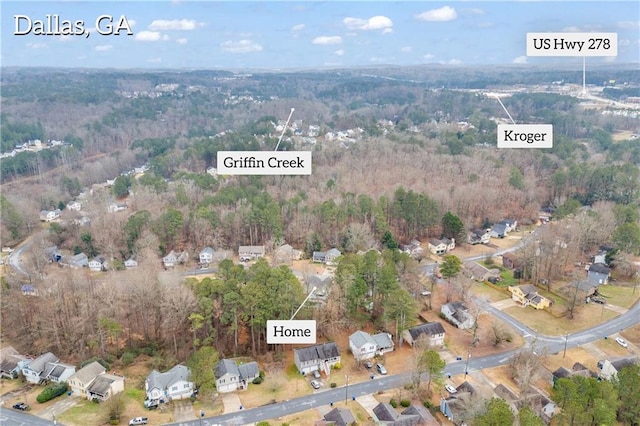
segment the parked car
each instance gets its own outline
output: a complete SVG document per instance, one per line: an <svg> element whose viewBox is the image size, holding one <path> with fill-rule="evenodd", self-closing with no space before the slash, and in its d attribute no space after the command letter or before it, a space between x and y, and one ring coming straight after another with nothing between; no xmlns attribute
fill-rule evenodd
<svg viewBox="0 0 640 426"><path fill-rule="evenodd" d="M623 347L627 348L628 346L627 342L623 339L619 337L618 337L615 339L617 343Z"/></svg>
<svg viewBox="0 0 640 426"><path fill-rule="evenodd" d="M315 389L319 389L320 387L320 383L318 381L314 380L313 380L310 382L312 387Z"/></svg>
<svg viewBox="0 0 640 426"><path fill-rule="evenodd" d="M592 297L592 299L591 299L594 303L603 304L603 305L607 303L605 299L598 297Z"/></svg>
<svg viewBox="0 0 640 426"><path fill-rule="evenodd" d="M367 360L364 365L365 365L365 368L370 369L373 367L373 363L371 361Z"/></svg>
<svg viewBox="0 0 640 426"><path fill-rule="evenodd" d="M19 402L13 405L13 407L14 409L22 411L26 411L30 408L29 407L26 403L22 402Z"/></svg>
<svg viewBox="0 0 640 426"><path fill-rule="evenodd" d="M422 292L421 290L421 295L424 296L430 296L431 294L431 292L427 290L423 290Z"/></svg>
<svg viewBox="0 0 640 426"><path fill-rule="evenodd" d="M314 370L313 373L314 378L316 379L320 379L321 377L321 376L318 370Z"/></svg>
<svg viewBox="0 0 640 426"><path fill-rule="evenodd" d="M129 422L129 426L147 425L148 421L148 418L146 417L138 417L131 419Z"/></svg>
<svg viewBox="0 0 640 426"><path fill-rule="evenodd" d="M457 393L457 389L451 385L447 384L446 386L445 384L445 388L449 393L453 394Z"/></svg>
<svg viewBox="0 0 640 426"><path fill-rule="evenodd" d="M386 369L382 364L378 363L377 362L376 367L377 371L382 375L386 375L387 374L387 370Z"/></svg>

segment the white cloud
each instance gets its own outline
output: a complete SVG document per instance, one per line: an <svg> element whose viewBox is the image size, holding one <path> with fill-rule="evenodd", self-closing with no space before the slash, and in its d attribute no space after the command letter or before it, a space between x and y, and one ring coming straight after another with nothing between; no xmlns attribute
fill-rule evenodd
<svg viewBox="0 0 640 426"><path fill-rule="evenodd" d="M304 29L305 28L305 24L296 24L298 25L294 25L291 29L293 31L300 31Z"/></svg>
<svg viewBox="0 0 640 426"><path fill-rule="evenodd" d="M419 14L415 16L418 20L424 21L428 21L443 22L453 20L457 18L457 13L452 7L448 6L443 7L438 9L433 9Z"/></svg>
<svg viewBox="0 0 640 426"><path fill-rule="evenodd" d="M199 23L194 20L184 19L179 20L155 20L148 26L149 30L154 31L173 30L188 31L196 29L198 27L204 25L201 23Z"/></svg>
<svg viewBox="0 0 640 426"><path fill-rule="evenodd" d="M27 47L29 47L33 49L38 49L47 48L47 44L43 43L39 43L29 42L28 44L27 42Z"/></svg>
<svg viewBox="0 0 640 426"><path fill-rule="evenodd" d="M95 50L99 52L102 52L111 50L114 47L111 45L99 45L95 47Z"/></svg>
<svg viewBox="0 0 640 426"><path fill-rule="evenodd" d="M343 56L345 54L345 50L343 49L339 49L335 51L334 50L334 54L338 56Z"/></svg>
<svg viewBox="0 0 640 426"><path fill-rule="evenodd" d="M355 18L351 17L347 17L343 19L343 24L350 30L388 30L392 28L393 24L392 20L385 16L375 16L368 19Z"/></svg>
<svg viewBox="0 0 640 426"><path fill-rule="evenodd" d="M640 27L640 21L621 21L617 23L617 27L624 29L639 29Z"/></svg>
<svg viewBox="0 0 640 426"><path fill-rule="evenodd" d="M220 45L223 51L231 53L249 53L262 51L263 47L259 44L251 40L244 39L236 42L229 40L222 43Z"/></svg>
<svg viewBox="0 0 640 426"><path fill-rule="evenodd" d="M145 41L157 41L161 39L161 35L159 32L153 31L145 31L147 30L136 33L135 36L134 36L136 40Z"/></svg>
<svg viewBox="0 0 640 426"><path fill-rule="evenodd" d="M178 38L180 39L176 39L176 43L180 44L182 45L187 44L188 40L185 38Z"/></svg>
<svg viewBox="0 0 640 426"><path fill-rule="evenodd" d="M158 63L162 62L162 59L159 57L155 57L157 58L151 58L146 61L149 63Z"/></svg>
<svg viewBox="0 0 640 426"><path fill-rule="evenodd" d="M401 48L400 51L404 53L408 53L412 52L413 48L410 46L405 46Z"/></svg>
<svg viewBox="0 0 640 426"><path fill-rule="evenodd" d="M165 41L171 40L170 39L170 37L169 36L165 34L165 35L162 36L162 40Z"/></svg>
<svg viewBox="0 0 640 426"><path fill-rule="evenodd" d="M526 56L522 55L524 56L519 56L514 59L513 59L512 63L517 64L526 64L527 62L527 56Z"/></svg>
<svg viewBox="0 0 640 426"><path fill-rule="evenodd" d="M338 44L342 43L342 38L339 36L320 36L313 39L312 43L315 44L325 45Z"/></svg>
<svg viewBox="0 0 640 426"><path fill-rule="evenodd" d="M128 19L127 21L130 27L133 28L136 24L138 22L132 19Z"/></svg>
<svg viewBox="0 0 640 426"><path fill-rule="evenodd" d="M423 54L423 59L428 60L433 59L435 56L432 54L428 53L424 55Z"/></svg>
<svg viewBox="0 0 640 426"><path fill-rule="evenodd" d="M391 28L386 28L381 32L384 34L388 34L393 33L393 29Z"/></svg>
<svg viewBox="0 0 640 426"><path fill-rule="evenodd" d="M459 65L464 63L460 60L456 59L451 59L451 60L447 62L447 64L452 65Z"/></svg>

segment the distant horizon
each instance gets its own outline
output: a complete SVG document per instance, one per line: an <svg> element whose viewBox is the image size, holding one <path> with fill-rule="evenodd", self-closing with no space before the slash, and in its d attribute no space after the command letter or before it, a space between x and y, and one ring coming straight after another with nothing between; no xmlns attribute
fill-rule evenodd
<svg viewBox="0 0 640 426"><path fill-rule="evenodd" d="M239 2L174 0L170 1L59 2L3 1L0 5L2 15L0 60L4 67L41 67L139 69L299 70L386 66L489 66L561 64L581 63L581 57L555 57L527 56L526 34L531 32L594 33L617 33L617 56L587 58L587 67L599 64L640 64L640 8L637 1L596 2L592 1L452 1L446 2L424 1L326 1L322 2L288 1Z"/></svg>

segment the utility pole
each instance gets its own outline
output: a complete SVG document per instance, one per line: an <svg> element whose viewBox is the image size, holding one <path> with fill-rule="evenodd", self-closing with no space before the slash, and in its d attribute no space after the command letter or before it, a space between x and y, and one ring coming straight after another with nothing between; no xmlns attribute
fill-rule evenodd
<svg viewBox="0 0 640 426"><path fill-rule="evenodd" d="M345 375L346 379L345 396L345 405L348 405L348 394L349 376L347 375Z"/></svg>
<svg viewBox="0 0 640 426"><path fill-rule="evenodd" d="M568 337L569 333L567 331L565 334L565 340L563 354L563 358L567 357L566 356L566 353L568 341Z"/></svg>

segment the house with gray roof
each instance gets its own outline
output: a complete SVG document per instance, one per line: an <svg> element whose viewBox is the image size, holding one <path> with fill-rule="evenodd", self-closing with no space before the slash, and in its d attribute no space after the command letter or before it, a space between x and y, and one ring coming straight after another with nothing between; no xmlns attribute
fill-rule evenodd
<svg viewBox="0 0 640 426"><path fill-rule="evenodd" d="M89 262L86 254L82 253L77 254L72 256L66 256L62 258L61 263L73 268L77 268L88 267Z"/></svg>
<svg viewBox="0 0 640 426"><path fill-rule="evenodd" d="M39 384L46 379L46 373L48 369L48 363L57 363L60 359L50 351L39 356L23 366L22 373L28 383Z"/></svg>
<svg viewBox="0 0 640 426"><path fill-rule="evenodd" d="M599 375L602 379L609 380L616 379L619 371L624 368L638 363L638 356L624 356L622 357L617 357L598 361L597 365L600 371Z"/></svg>
<svg viewBox="0 0 640 426"><path fill-rule="evenodd" d="M238 390L244 390L248 388L248 384L258 377L259 377L259 365L254 361L238 365L235 360L223 359L218 362L215 368L216 387L217 391L221 393L232 392Z"/></svg>
<svg viewBox="0 0 640 426"><path fill-rule="evenodd" d="M341 362L340 352L337 346L333 341L304 348L294 350L294 361L300 373L305 375L317 371L325 372L329 376L331 367Z"/></svg>
<svg viewBox="0 0 640 426"><path fill-rule="evenodd" d="M75 373L75 366L69 364L57 362L47 362L45 365L45 370L44 375L45 381L50 382L58 383L65 382Z"/></svg>
<svg viewBox="0 0 640 426"><path fill-rule="evenodd" d="M323 263L329 265L336 265L336 259L342 254L337 248L332 248L326 252L314 251L312 257L313 262L319 263Z"/></svg>
<svg viewBox="0 0 640 426"><path fill-rule="evenodd" d="M194 386L193 382L189 380L191 373L189 368L183 365L178 364L166 372L162 373L154 369L147 377L145 384L146 397L145 404L147 405L153 402L168 402L172 400L177 400L190 397L193 394Z"/></svg>
<svg viewBox="0 0 640 426"><path fill-rule="evenodd" d="M362 331L355 331L349 338L349 346L352 353L357 361L361 361L373 358L376 355L381 355L394 349L394 344L389 333L380 333L373 336L366 332Z"/></svg>
<svg viewBox="0 0 640 426"><path fill-rule="evenodd" d="M105 373L95 378L86 389L87 398L92 401L94 400L102 402L106 401L112 396L120 392L124 391L124 377Z"/></svg>
<svg viewBox="0 0 640 426"><path fill-rule="evenodd" d="M8 346L0 350L0 378L4 378L13 379L17 378L20 372L25 365L32 360L25 355L21 355L16 349L11 346Z"/></svg>
<svg viewBox="0 0 640 426"><path fill-rule="evenodd" d="M244 259L250 260L251 259L261 258L265 256L266 251L264 245L260 246L239 246L238 253L241 260Z"/></svg>
<svg viewBox="0 0 640 426"><path fill-rule="evenodd" d="M345 408L340 408L336 407L323 416L324 420L330 422L337 426L349 426L356 423L356 420L351 411Z"/></svg>
<svg viewBox="0 0 640 426"><path fill-rule="evenodd" d="M464 303L460 301L456 301L441 305L441 312L448 321L460 329L469 329L473 327L475 323L475 320Z"/></svg>
<svg viewBox="0 0 640 426"><path fill-rule="evenodd" d="M423 341L430 346L440 346L444 345L445 331L443 325L439 322L432 322L419 325L403 331L402 335L404 340L411 346L413 346L420 341Z"/></svg>
<svg viewBox="0 0 640 426"><path fill-rule="evenodd" d="M598 286L602 284L608 284L611 269L602 263L595 263L589 266L587 275L587 279L595 285Z"/></svg>
<svg viewBox="0 0 640 426"><path fill-rule="evenodd" d="M87 387L100 375L106 373L105 367L95 360L80 369L68 379L68 384L73 394L78 396L87 397Z"/></svg>
<svg viewBox="0 0 640 426"><path fill-rule="evenodd" d="M214 254L214 249L211 247L205 247L200 251L199 256L199 263L204 265L208 265L209 263L213 262Z"/></svg>

